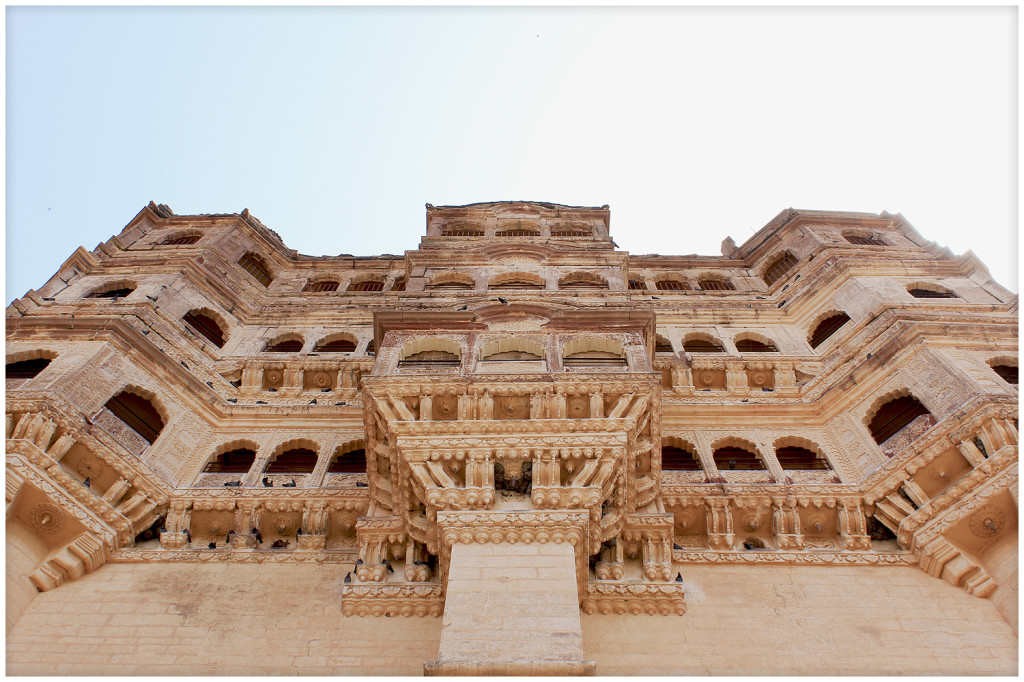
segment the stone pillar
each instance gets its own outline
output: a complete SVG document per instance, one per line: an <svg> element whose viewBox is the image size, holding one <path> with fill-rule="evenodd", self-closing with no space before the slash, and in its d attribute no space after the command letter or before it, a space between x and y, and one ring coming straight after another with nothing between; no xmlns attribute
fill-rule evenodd
<svg viewBox="0 0 1024 682"><path fill-rule="evenodd" d="M470 543L455 543L451 549L443 624L438 660L424 665L424 674L431 676L468 675L594 675L594 662L584 662L574 547L569 542L525 543Z"/></svg>

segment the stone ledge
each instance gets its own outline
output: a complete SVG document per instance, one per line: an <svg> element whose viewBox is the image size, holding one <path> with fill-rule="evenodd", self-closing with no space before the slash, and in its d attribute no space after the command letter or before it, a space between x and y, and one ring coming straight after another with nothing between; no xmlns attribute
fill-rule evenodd
<svg viewBox="0 0 1024 682"><path fill-rule="evenodd" d="M424 676L596 676L596 663L592 661L499 661L491 662L469 661L436 661L424 663Z"/></svg>

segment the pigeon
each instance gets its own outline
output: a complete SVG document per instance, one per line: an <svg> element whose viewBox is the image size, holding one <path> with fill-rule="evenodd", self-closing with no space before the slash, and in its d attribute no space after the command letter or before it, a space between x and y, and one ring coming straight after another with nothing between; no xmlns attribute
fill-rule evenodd
<svg viewBox="0 0 1024 682"><path fill-rule="evenodd" d="M497 297L497 300L504 305L509 305L508 301L502 297L498 296L500 297Z"/></svg>
<svg viewBox="0 0 1024 682"><path fill-rule="evenodd" d="M231 398L232 399L227 399L229 403L237 404L237 399Z"/></svg>
<svg viewBox="0 0 1024 682"><path fill-rule="evenodd" d="M158 297L150 296L151 295L146 295L146 299L147 298L152 301L155 302L158 300Z"/></svg>
<svg viewBox="0 0 1024 682"><path fill-rule="evenodd" d="M229 482L225 482L224 485L226 487L238 487L242 484L240 480L237 481Z"/></svg>
<svg viewBox="0 0 1024 682"><path fill-rule="evenodd" d="M344 579L344 583L349 584L351 583L351 572L348 572L345 577Z"/></svg>
<svg viewBox="0 0 1024 682"><path fill-rule="evenodd" d="M211 549L216 549L216 543L215 541L211 541L208 545L208 548Z"/></svg>
<svg viewBox="0 0 1024 682"><path fill-rule="evenodd" d="M660 297L656 296L651 296L652 299L656 300L660 300Z"/></svg>
<svg viewBox="0 0 1024 682"><path fill-rule="evenodd" d="M266 390L269 392L277 392L277 388L271 387L267 388Z"/></svg>
<svg viewBox="0 0 1024 682"><path fill-rule="evenodd" d="M190 530L187 528L183 531L189 544L192 542L192 538Z"/></svg>
<svg viewBox="0 0 1024 682"><path fill-rule="evenodd" d="M83 480L83 485L88 488L91 488L91 484L90 479L91 478L87 477Z"/></svg>
<svg viewBox="0 0 1024 682"><path fill-rule="evenodd" d="M361 481L357 481L355 484L356 487L368 487L367 483Z"/></svg>
<svg viewBox="0 0 1024 682"><path fill-rule="evenodd" d="M256 404L260 405L264 405L268 404L266 402L261 400L258 400L257 399Z"/></svg>
<svg viewBox="0 0 1024 682"><path fill-rule="evenodd" d="M385 559L380 562L388 569L389 573L394 573L394 570L389 560Z"/></svg>
<svg viewBox="0 0 1024 682"><path fill-rule="evenodd" d="M464 305L456 309L458 311L462 311L467 310L468 306L469 305Z"/></svg>
<svg viewBox="0 0 1024 682"><path fill-rule="evenodd" d="M303 535L301 527L297 528L296 537Z"/></svg>
<svg viewBox="0 0 1024 682"><path fill-rule="evenodd" d="M289 545L288 541L282 539L278 539L272 543L271 548L285 548Z"/></svg>
<svg viewBox="0 0 1024 682"><path fill-rule="evenodd" d="M359 560L358 558L355 565L358 566L363 565L364 561L360 558Z"/></svg>
<svg viewBox="0 0 1024 682"><path fill-rule="evenodd" d="M730 461L729 459L729 468L731 469L735 469L736 467L736 460L731 459Z"/></svg>
<svg viewBox="0 0 1024 682"><path fill-rule="evenodd" d="M263 538L261 533L258 528L252 528L252 534L254 534L258 545L263 543Z"/></svg>
<svg viewBox="0 0 1024 682"><path fill-rule="evenodd" d="M213 385L211 381L206 381L208 382L204 382L210 387L213 388Z"/></svg>
<svg viewBox="0 0 1024 682"><path fill-rule="evenodd" d="M229 543L232 537L235 533L235 532L232 528L227 534L226 538L226 542Z"/></svg>
<svg viewBox="0 0 1024 682"><path fill-rule="evenodd" d="M330 388L322 388L321 391L322 393L331 392L332 389Z"/></svg>
<svg viewBox="0 0 1024 682"><path fill-rule="evenodd" d="M180 364L186 368L186 369L190 369L188 365L182 360L181 362L180 360Z"/></svg>
<svg viewBox="0 0 1024 682"><path fill-rule="evenodd" d="M312 405L316 405L317 403L317 401L314 397L308 404Z"/></svg>
<svg viewBox="0 0 1024 682"><path fill-rule="evenodd" d="M681 550L684 548L678 544L674 543L673 544L673 549L677 550Z"/></svg>
<svg viewBox="0 0 1024 682"><path fill-rule="evenodd" d="M683 579L680 572L675 579L675 582L680 583L684 582L683 581Z"/></svg>
<svg viewBox="0 0 1024 682"><path fill-rule="evenodd" d="M296 483L294 479L294 478L288 483L286 483L282 484L282 487L296 487Z"/></svg>
<svg viewBox="0 0 1024 682"><path fill-rule="evenodd" d="M264 487L273 487L273 481L269 480L267 476L263 477L262 482Z"/></svg>

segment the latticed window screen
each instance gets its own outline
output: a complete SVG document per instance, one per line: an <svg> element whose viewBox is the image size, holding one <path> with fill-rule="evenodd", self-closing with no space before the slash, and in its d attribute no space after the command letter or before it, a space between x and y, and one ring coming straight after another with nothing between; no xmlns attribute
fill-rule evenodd
<svg viewBox="0 0 1024 682"><path fill-rule="evenodd" d="M582 237L591 236L590 233L582 230L574 229L552 229L551 234L552 237Z"/></svg>
<svg viewBox="0 0 1024 682"><path fill-rule="evenodd" d="M311 282L307 283L303 290L309 292L332 292L337 290L339 286L338 281L326 280L320 280L322 281Z"/></svg>
<svg viewBox="0 0 1024 682"><path fill-rule="evenodd" d="M656 281L656 286L658 290L667 291L677 291L690 290L690 287L688 283L684 281L673 280L669 279L665 279Z"/></svg>
<svg viewBox="0 0 1024 682"><path fill-rule="evenodd" d="M782 469L786 470L823 469L829 469L828 463L824 459L820 458L812 451L802 447L791 446L777 448L776 452L776 456Z"/></svg>
<svg viewBox="0 0 1024 682"><path fill-rule="evenodd" d="M699 288L704 291L725 290L735 290L735 287L732 282L727 280L707 279L703 279L699 281Z"/></svg>
<svg viewBox="0 0 1024 682"><path fill-rule="evenodd" d="M395 279L392 286L391 291L406 291L406 280L403 276Z"/></svg>
<svg viewBox="0 0 1024 682"><path fill-rule="evenodd" d="M265 287L269 287L272 280L268 269L259 256L250 252L243 255L238 262L240 266L261 284Z"/></svg>
<svg viewBox="0 0 1024 682"><path fill-rule="evenodd" d="M770 286L780 279L798 263L797 258L787 251L783 256L775 261L767 270L764 275L764 281Z"/></svg>
<svg viewBox="0 0 1024 682"><path fill-rule="evenodd" d="M442 229L441 235L448 237L459 237L463 236L476 237L481 237L485 234L483 230L465 229Z"/></svg>
<svg viewBox="0 0 1024 682"><path fill-rule="evenodd" d="M450 366L457 366L461 364L459 356L451 352L439 350L429 350L411 354L399 362L399 367L416 366L435 366L439 367Z"/></svg>
<svg viewBox="0 0 1024 682"><path fill-rule="evenodd" d="M541 232L530 229L510 229L508 230L504 230L496 233L496 236L501 237L530 236L539 236Z"/></svg>
<svg viewBox="0 0 1024 682"><path fill-rule="evenodd" d="M596 367L609 366L626 366L627 362L625 358L615 353L608 351L583 351L567 355L562 362L566 366L592 366Z"/></svg>
<svg viewBox="0 0 1024 682"><path fill-rule="evenodd" d="M646 285L643 280L635 279L630 279L628 282L628 288L631 290L646 290Z"/></svg>
<svg viewBox="0 0 1024 682"><path fill-rule="evenodd" d="M200 312L192 311L183 316L183 320L218 348L224 347L224 342L223 332L217 322L211 317Z"/></svg>
<svg viewBox="0 0 1024 682"><path fill-rule="evenodd" d="M384 286L383 281L371 280L364 280L366 281L354 282L349 285L347 291L382 291Z"/></svg>
<svg viewBox="0 0 1024 682"><path fill-rule="evenodd" d="M699 339L695 339L684 342L684 350L691 353L695 352L706 353L719 353L724 352L723 347L707 340Z"/></svg>

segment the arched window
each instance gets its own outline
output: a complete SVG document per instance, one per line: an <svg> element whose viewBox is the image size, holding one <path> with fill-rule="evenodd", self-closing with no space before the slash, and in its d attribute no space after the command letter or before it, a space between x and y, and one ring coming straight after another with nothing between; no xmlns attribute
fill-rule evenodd
<svg viewBox="0 0 1024 682"><path fill-rule="evenodd" d="M689 353L723 353L724 349L720 344L709 338L703 338L695 337L685 341L683 345L685 351Z"/></svg>
<svg viewBox="0 0 1024 682"><path fill-rule="evenodd" d="M10 363L6 364L5 379L30 379L36 376L51 363L51 359L41 357L33 359Z"/></svg>
<svg viewBox="0 0 1024 682"><path fill-rule="evenodd" d="M264 352L296 353L302 350L304 343L301 337L292 336L288 336L279 340L272 341L264 348Z"/></svg>
<svg viewBox="0 0 1024 682"><path fill-rule="evenodd" d="M365 351L365 354L369 356L375 356L375 340L371 338L367 344Z"/></svg>
<svg viewBox="0 0 1024 682"><path fill-rule="evenodd" d="M293 447L279 454L269 463L264 473L270 474L287 473L311 473L317 462L317 455L316 451L306 447Z"/></svg>
<svg viewBox="0 0 1024 682"><path fill-rule="evenodd" d="M165 240L161 242L161 245L189 245L194 244L199 241L202 235L193 233L191 234L181 234L168 236Z"/></svg>
<svg viewBox="0 0 1024 682"><path fill-rule="evenodd" d="M163 419L157 410L150 401L143 397L127 391L121 391L107 402L105 406L111 413L126 424L152 445L164 427Z"/></svg>
<svg viewBox="0 0 1024 682"><path fill-rule="evenodd" d="M915 298L923 299L942 298L959 298L954 292L937 285L929 284L917 284L908 287L908 292Z"/></svg>
<svg viewBox="0 0 1024 682"><path fill-rule="evenodd" d="M655 352L658 353L667 353L671 354L674 353L672 346L668 339L659 334L656 335Z"/></svg>
<svg viewBox="0 0 1024 682"><path fill-rule="evenodd" d="M495 233L495 236L500 237L531 236L540 236L540 230L534 224L523 221L515 221Z"/></svg>
<svg viewBox="0 0 1024 682"><path fill-rule="evenodd" d="M616 341L606 338L582 338L567 343L563 350L563 365L567 367L625 367L627 362L622 345Z"/></svg>
<svg viewBox="0 0 1024 682"><path fill-rule="evenodd" d="M262 258L256 254L251 252L246 252L237 263L264 287L269 287L273 279L267 266Z"/></svg>
<svg viewBox="0 0 1024 682"><path fill-rule="evenodd" d="M550 233L552 237L586 237L591 236L590 230L584 225L566 224L553 226Z"/></svg>
<svg viewBox="0 0 1024 682"><path fill-rule="evenodd" d="M354 352L356 348L356 343L354 337L343 333L341 334L334 334L326 337L317 343L313 351L319 353L344 352Z"/></svg>
<svg viewBox="0 0 1024 682"><path fill-rule="evenodd" d="M598 275L592 273L580 272L568 274L559 280L558 284L559 288L608 288L608 284L606 280Z"/></svg>
<svg viewBox="0 0 1024 682"><path fill-rule="evenodd" d="M662 463L661 467L663 471L700 471L701 467L698 458L689 444L680 443L679 445L671 445L663 444L661 451Z"/></svg>
<svg viewBox="0 0 1024 682"><path fill-rule="evenodd" d="M244 448L236 448L216 455L204 468L204 473L239 473L243 474L248 472L254 463L256 456L256 451L250 448L242 447Z"/></svg>
<svg viewBox="0 0 1024 682"><path fill-rule="evenodd" d="M347 444L337 449L328 468L328 473L366 473L366 454L361 441L354 444ZM351 445L358 446L353 449L346 451L346 448Z"/></svg>
<svg viewBox="0 0 1024 682"><path fill-rule="evenodd" d="M97 298L116 299L126 297L135 290L135 286L127 283L120 282L113 284L108 284L88 294L87 298Z"/></svg>
<svg viewBox="0 0 1024 682"><path fill-rule="evenodd" d="M703 291L735 290L736 288L731 281L707 278L699 279L699 288Z"/></svg>
<svg viewBox="0 0 1024 682"><path fill-rule="evenodd" d="M489 283L488 288L499 290L505 289L536 290L541 290L545 288L545 283L543 279L537 275L526 273L507 273L494 277Z"/></svg>
<svg viewBox="0 0 1024 682"><path fill-rule="evenodd" d="M798 261L794 255L787 250L783 255L779 256L766 270L763 278L766 284L770 286L780 279L796 265Z"/></svg>
<svg viewBox="0 0 1024 682"><path fill-rule="evenodd" d="M735 341L735 345L738 351L743 352L778 352L776 348L769 342L763 342L759 340L751 338L746 338Z"/></svg>
<svg viewBox="0 0 1024 682"><path fill-rule="evenodd" d="M789 470L830 469L826 460L820 457L814 452L806 448L797 446L784 446L776 449L776 456L782 469Z"/></svg>
<svg viewBox="0 0 1024 682"><path fill-rule="evenodd" d="M185 322L217 347L222 348L225 342L223 331L219 323L209 314L200 309L196 309L189 312L181 319Z"/></svg>
<svg viewBox="0 0 1024 682"><path fill-rule="evenodd" d="M646 290L646 284L643 279L633 278L628 279L628 289L633 290Z"/></svg>
<svg viewBox="0 0 1024 682"><path fill-rule="evenodd" d="M446 273L435 278L428 286L431 289L473 289L475 285L473 279L468 275L457 273Z"/></svg>
<svg viewBox="0 0 1024 682"><path fill-rule="evenodd" d="M511 337L488 342L482 345L480 352L482 361L539 361L544 359L545 349L540 343L521 338Z"/></svg>
<svg viewBox="0 0 1024 682"><path fill-rule="evenodd" d="M809 340L811 347L816 348L837 331L850 320L849 316L842 312L840 312L827 317L821 321L816 327Z"/></svg>
<svg viewBox="0 0 1024 682"><path fill-rule="evenodd" d="M873 235L865 236L852 233L844 233L843 236L849 243L860 245L872 245L885 246L889 245L887 242L880 238Z"/></svg>
<svg viewBox="0 0 1024 682"><path fill-rule="evenodd" d="M347 288L347 291L352 292L368 291L371 292L382 291L385 283L381 280L373 279L367 279L365 280L351 282Z"/></svg>
<svg viewBox="0 0 1024 682"><path fill-rule="evenodd" d="M458 355L444 350L426 350L411 354L399 361L399 367L458 367L461 363Z"/></svg>
<svg viewBox="0 0 1024 682"><path fill-rule="evenodd" d="M401 292L406 290L406 279L403 275L402 277L397 277L393 282L391 289L391 291Z"/></svg>
<svg viewBox="0 0 1024 682"><path fill-rule="evenodd" d="M480 224L469 221L455 221L444 225L441 229L441 236L450 237L482 237L485 233L483 228Z"/></svg>
<svg viewBox="0 0 1024 682"><path fill-rule="evenodd" d="M332 280L319 280L317 281L309 281L302 290L305 292L333 292L337 290L339 286L339 282Z"/></svg>
<svg viewBox="0 0 1024 682"><path fill-rule="evenodd" d="M916 419L921 416L931 414L914 396L906 395L892 400L881 406L873 416L868 426L874 440L880 445Z"/></svg>
<svg viewBox="0 0 1024 682"><path fill-rule="evenodd" d="M713 457L718 470L765 470L764 465L754 452L745 448L736 446L723 446L714 450Z"/></svg>

